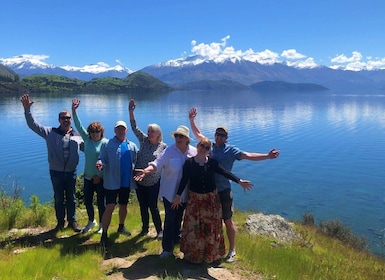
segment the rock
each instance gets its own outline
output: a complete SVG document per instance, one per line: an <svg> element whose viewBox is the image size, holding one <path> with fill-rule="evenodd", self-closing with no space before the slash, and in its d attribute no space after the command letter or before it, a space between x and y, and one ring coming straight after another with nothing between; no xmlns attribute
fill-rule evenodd
<svg viewBox="0 0 385 280"><path fill-rule="evenodd" d="M289 243L295 240L295 239L299 239L299 235L295 231L291 225L282 217L278 215L253 214L249 216L246 220L246 227L250 233L250 234L255 235L263 235L277 239L280 242Z"/></svg>

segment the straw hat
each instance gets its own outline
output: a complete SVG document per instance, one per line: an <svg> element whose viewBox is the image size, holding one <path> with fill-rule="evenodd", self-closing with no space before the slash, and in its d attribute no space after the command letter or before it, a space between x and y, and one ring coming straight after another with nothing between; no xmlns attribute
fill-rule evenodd
<svg viewBox="0 0 385 280"><path fill-rule="evenodd" d="M188 138L191 140L193 139L191 138L190 138L189 133L189 128L183 125L180 125L176 130L176 131L171 132L171 135L173 138L175 134L180 134Z"/></svg>

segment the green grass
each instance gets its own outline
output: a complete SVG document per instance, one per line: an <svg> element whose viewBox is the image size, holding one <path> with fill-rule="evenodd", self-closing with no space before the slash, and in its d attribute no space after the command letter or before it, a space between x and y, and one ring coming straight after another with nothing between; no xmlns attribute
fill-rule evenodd
<svg viewBox="0 0 385 280"><path fill-rule="evenodd" d="M34 238L17 235L10 237L6 235L7 230L2 229L0 236L0 263L1 279L106 279L106 275L117 273L128 279L137 277L138 272L142 278L154 276L160 279L187 279L184 273L182 260L163 260L158 258L161 248L161 242L149 236L143 237L137 236L141 229L141 224L139 208L134 198L132 204L129 204L126 226L133 234L129 237L116 234L118 224L117 209L115 209L109 232L110 238L114 242L106 256L98 246L100 235L92 232L85 234L75 234L68 229L53 236L42 234L37 242ZM234 218L238 228L238 232L236 240L237 248L237 261L232 264L224 263L220 265L234 271L248 279L253 279L257 276L267 279L282 279L286 280L295 279L385 279L385 262L381 259L362 251L356 251L339 240L327 236L314 226L295 225L296 230L305 239L291 244L282 244L271 238L260 236L252 236L246 231L245 220L249 213L236 212ZM112 264L101 266L104 258L122 258L130 263L124 268L120 268ZM87 221L87 215L84 209L77 209L78 220L80 225L85 225ZM46 224L50 228L55 226L52 214ZM193 270L199 275L201 266L194 266ZM175 253L180 252L177 246Z"/></svg>

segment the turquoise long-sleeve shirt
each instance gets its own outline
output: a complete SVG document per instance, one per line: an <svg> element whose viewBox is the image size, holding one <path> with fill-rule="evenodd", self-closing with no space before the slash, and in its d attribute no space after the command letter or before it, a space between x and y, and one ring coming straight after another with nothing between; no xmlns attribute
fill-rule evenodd
<svg viewBox="0 0 385 280"><path fill-rule="evenodd" d="M99 141L93 141L90 137L86 128L82 124L82 123L76 112L73 115L73 119L76 127L84 142L85 165L84 168L84 177L89 180L94 176L98 176L103 177L103 172L98 170L96 167L96 161L98 160L101 149L103 143L106 143L109 139L103 138Z"/></svg>

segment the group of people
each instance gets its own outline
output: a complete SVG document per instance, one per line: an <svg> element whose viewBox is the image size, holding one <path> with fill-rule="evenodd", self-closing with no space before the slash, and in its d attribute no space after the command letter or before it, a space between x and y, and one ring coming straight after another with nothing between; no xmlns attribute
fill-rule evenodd
<svg viewBox="0 0 385 280"><path fill-rule="evenodd" d="M198 142L196 147L192 146L189 127L181 125L171 134L175 141L172 145L165 144L160 126L154 123L147 126L147 134L137 126L134 113L136 102L130 99L128 109L131 128L138 140L140 148L126 137L128 130L127 124L123 120L117 121L114 128L115 136L110 139L104 138L104 127L97 121L90 123L87 129L83 126L76 111L80 104L80 99L72 99L72 113L78 133L71 127L72 119L70 112L62 110L59 114L59 127L55 128L41 125L33 117L30 110L33 103L27 93L21 97L28 126L45 140L47 144L49 167L54 193L57 224L54 230L58 231L64 229L66 212L68 226L76 232L88 232L97 225L93 204L95 192L99 217L99 227L96 232L101 233L101 244L105 247L109 247L108 231L113 211L118 203L119 215L118 233L131 235L124 225L130 192L135 189L139 204L142 222L141 235L147 235L149 231L149 211L157 233L157 238L162 240L161 258L173 256L174 246L180 243L180 251L184 253L184 260L194 263L211 263L222 259L226 252L222 223L224 222L229 243L229 250L225 258L227 262L233 262L235 258L235 236L236 230L232 220L233 210L233 200L230 180L239 184L246 190L250 190L253 186L250 181L241 179L230 172L235 160L247 159L256 161L277 158L280 152L274 149L265 154L245 152L234 146L227 143L228 129L224 126L219 126L215 131L213 143L202 134L195 121L197 114L196 108L189 109L189 117L191 129ZM85 153L84 182L84 199L88 217L88 223L83 229L78 226L76 218L76 208L75 187L80 150ZM165 213L163 225L158 208L159 197L163 202Z"/></svg>

